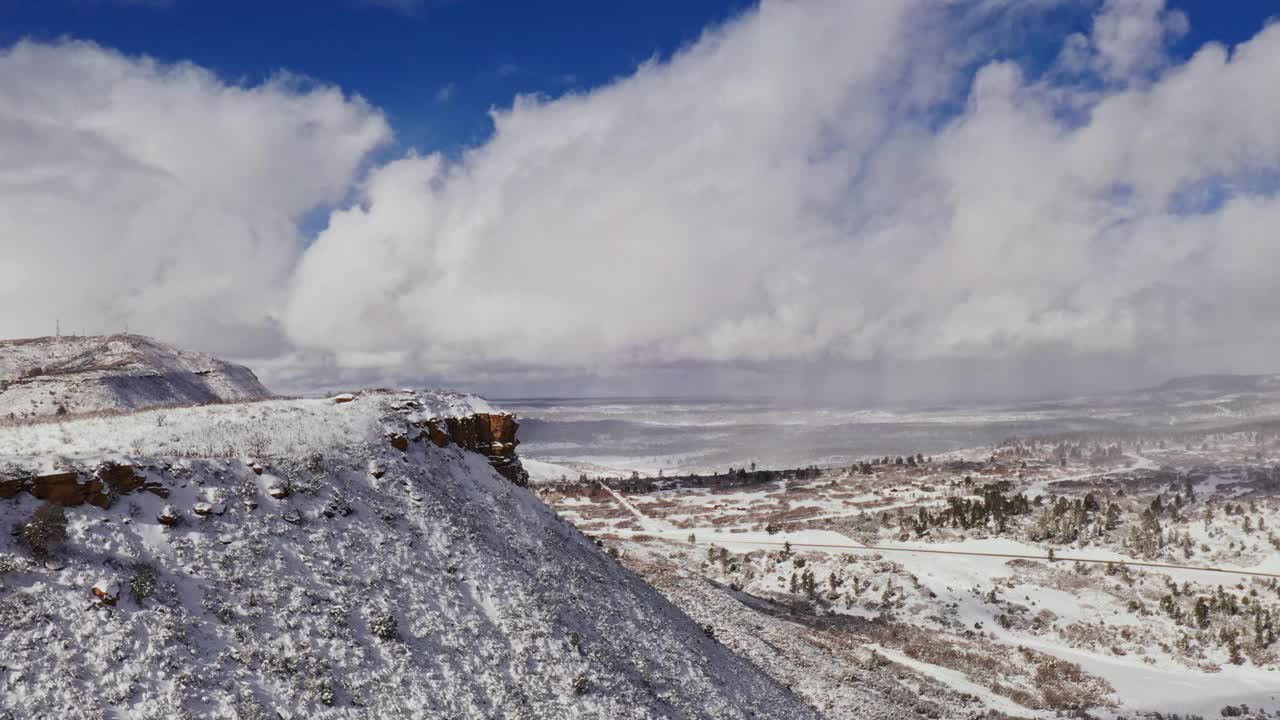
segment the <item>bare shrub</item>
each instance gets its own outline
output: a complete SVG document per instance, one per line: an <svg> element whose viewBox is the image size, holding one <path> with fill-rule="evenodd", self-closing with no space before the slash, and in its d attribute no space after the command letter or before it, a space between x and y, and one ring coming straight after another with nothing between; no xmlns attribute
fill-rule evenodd
<svg viewBox="0 0 1280 720"><path fill-rule="evenodd" d="M398 623L394 615L388 613L377 616L370 624L370 629L377 638L384 641L393 641L399 639L399 634Z"/></svg>
<svg viewBox="0 0 1280 720"><path fill-rule="evenodd" d="M38 557L47 557L65 541L67 536L67 518L64 510L61 506L46 502L37 508L30 521L22 526L20 534L23 543Z"/></svg>
<svg viewBox="0 0 1280 720"><path fill-rule="evenodd" d="M153 596L157 587L157 580L155 570L147 565L141 565L136 570L129 583L130 590L135 602L140 603Z"/></svg>
<svg viewBox="0 0 1280 720"><path fill-rule="evenodd" d="M250 456L254 458L261 458L266 456L270 447L271 439L265 432L255 432L249 436L246 442L246 448Z"/></svg>
<svg viewBox="0 0 1280 720"><path fill-rule="evenodd" d="M17 557L7 554L0 554L0 576L18 571L21 567L21 562Z"/></svg>

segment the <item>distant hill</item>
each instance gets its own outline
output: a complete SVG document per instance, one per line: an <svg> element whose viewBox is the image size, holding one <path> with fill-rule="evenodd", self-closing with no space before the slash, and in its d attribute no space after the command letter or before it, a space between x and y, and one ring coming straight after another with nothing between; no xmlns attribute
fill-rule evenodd
<svg viewBox="0 0 1280 720"><path fill-rule="evenodd" d="M0 418L17 419L163 406L198 404L270 398L272 394L248 368L223 361L204 354L177 349L143 336L125 334L108 336L52 337L0 341Z"/></svg>
<svg viewBox="0 0 1280 720"><path fill-rule="evenodd" d="M1267 421L1280 418L1280 374L1257 375L1203 374L1173 378L1156 386L1115 394L1088 396L1060 402L1041 404L1037 407L1059 413L1072 413L1092 424L1104 420L1116 429L1126 426L1131 428L1172 427L1207 429L1212 427L1229 428L1244 422Z"/></svg>
<svg viewBox="0 0 1280 720"><path fill-rule="evenodd" d="M1217 395L1236 393L1269 392L1280 392L1280 375L1250 375L1204 374L1174 378L1160 385L1140 391L1148 393L1175 394Z"/></svg>

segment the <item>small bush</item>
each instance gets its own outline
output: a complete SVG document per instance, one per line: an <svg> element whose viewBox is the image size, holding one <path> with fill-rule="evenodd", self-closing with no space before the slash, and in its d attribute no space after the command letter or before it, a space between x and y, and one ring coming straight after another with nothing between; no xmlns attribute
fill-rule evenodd
<svg viewBox="0 0 1280 720"><path fill-rule="evenodd" d="M67 518L64 510L61 506L46 502L37 509L29 522L22 526L20 534L22 540L36 557L47 557L67 539Z"/></svg>
<svg viewBox="0 0 1280 720"><path fill-rule="evenodd" d="M144 565L138 567L130 581L129 585L133 599L140 604L147 599L153 596L157 587L157 578L154 569L149 566Z"/></svg>
<svg viewBox="0 0 1280 720"><path fill-rule="evenodd" d="M306 470L313 474L320 475L325 473L326 467L326 463L324 455L320 453L313 453L308 456L305 464Z"/></svg>
<svg viewBox="0 0 1280 720"><path fill-rule="evenodd" d="M0 576L18 571L21 567L21 563L17 557L7 554L0 554Z"/></svg>
<svg viewBox="0 0 1280 720"><path fill-rule="evenodd" d="M574 679L572 683L572 688L575 695L584 695L590 690L590 682L585 673L579 673Z"/></svg>
<svg viewBox="0 0 1280 720"><path fill-rule="evenodd" d="M398 622L394 616L389 613L374 618L370 625L370 629L377 638L384 641L393 641L399 638Z"/></svg>
<svg viewBox="0 0 1280 720"><path fill-rule="evenodd" d="M336 704L337 698L337 689L333 680L329 678L322 678L316 683L315 688L316 693L320 702L327 706L332 706Z"/></svg>
<svg viewBox="0 0 1280 720"><path fill-rule="evenodd" d="M262 432L255 432L248 437L246 443L246 448L250 457L257 458L261 458L266 457L271 444L271 438L266 434Z"/></svg>

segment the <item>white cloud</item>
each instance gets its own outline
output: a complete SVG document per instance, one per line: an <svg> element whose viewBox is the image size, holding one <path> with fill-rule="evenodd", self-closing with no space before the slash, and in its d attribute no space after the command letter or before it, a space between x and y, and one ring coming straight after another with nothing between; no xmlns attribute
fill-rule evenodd
<svg viewBox="0 0 1280 720"><path fill-rule="evenodd" d="M1092 42L1097 51L1096 63L1099 71L1109 79L1125 79L1159 68L1165 61L1166 43L1185 35L1189 28L1188 19L1182 11L1165 9L1165 0L1107 0L1094 23Z"/></svg>
<svg viewBox="0 0 1280 720"><path fill-rule="evenodd" d="M66 301L165 335L164 318L182 318L187 335L270 333L276 313L284 330L276 376L422 376L510 384L511 379L654 377L657 386L688 389L699 368L721 368L757 393L786 384L848 385L850 376L919 392L946 384L918 378L987 366L1003 370L966 388L1052 383L1079 386L1159 371L1262 369L1280 348L1279 286L1268 274L1280 251L1267 232L1280 221L1280 104L1271 90L1280 60L1280 26L1235 49L1209 46L1182 63L1165 54L1188 21L1156 0L1107 0L1089 34L1062 38L1061 62L1041 77L1015 65L1017 31L1056 3L804 0L767 2L672 57L601 88L556 98L523 97L494 113L495 135L456 161L413 153L372 171L311 247L301 252L295 222L307 209L342 198L366 153L388 135L377 113L330 90L303 91L281 82L254 89L228 88L194 68L160 68L78 46L22 46L1 61L0 108L0 214L30 237L11 243L21 261L0 269L0 292L20 297L60 284ZM27 329L53 312L0 309L0 330ZM55 256L84 252L95 270L63 278Z"/></svg>
<svg viewBox="0 0 1280 720"><path fill-rule="evenodd" d="M256 87L229 86L195 65L170 66L124 56L84 43L39 44L23 42L0 55L0 227L0 330L6 335L51 334L59 318L65 330L89 332L117 331L126 326L176 340L234 352L277 351L283 346L273 316L282 302L282 291L303 247L297 221L312 208L343 201L367 152L390 137L380 113L332 88L311 88L296 78L280 77Z"/></svg>
<svg viewBox="0 0 1280 720"><path fill-rule="evenodd" d="M1244 366L1277 343L1258 340L1252 357L1215 358L1214 343L1259 337L1249 327L1275 330L1273 281L1242 267L1269 247L1258 224L1280 212L1272 194L1235 191L1239 200L1193 218L1170 211L1187 188L1280 169L1280 110L1267 78L1280 63L1280 29L1270 29L1233 54L1212 46L1178 67L1163 54L1169 37L1185 32L1186 19L1157 0L1107 0L1089 40L1067 39L1087 79L1026 78L1016 65L998 60L1001 38L970 35L981 19L929 3L815 2L774 3L708 35L669 62L651 63L608 87L552 100L525 98L495 115L496 135L453 165L436 156L409 156L374 173L359 205L338 214L300 264L284 324L298 346L330 350L411 350L410 364L443 373L536 367L584 371L679 364L932 362L964 358L1014 359L1059 347L1061 358L1090 354L1127 359L1178 348L1187 365ZM973 76L957 71L974 58L985 62ZM941 108L958 97L966 107L953 117ZM985 12L1011 12L998 2Z"/></svg>

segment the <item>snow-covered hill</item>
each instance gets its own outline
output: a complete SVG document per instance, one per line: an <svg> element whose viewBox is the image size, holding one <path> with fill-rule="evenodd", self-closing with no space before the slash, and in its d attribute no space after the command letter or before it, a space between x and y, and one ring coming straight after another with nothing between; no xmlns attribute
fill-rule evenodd
<svg viewBox="0 0 1280 720"><path fill-rule="evenodd" d="M14 419L135 409L148 407L261 399L272 395L249 369L202 354L181 350L142 336L125 334L112 336L52 337L0 341L0 418Z"/></svg>
<svg viewBox="0 0 1280 720"><path fill-rule="evenodd" d="M815 718L791 693L729 650L524 489L498 475L482 455L435 443L418 429L428 414L461 416L484 408L463 395L367 393L328 400L282 400L169 409L0 429L0 499L0 527L28 523L43 503L31 495L91 488L108 510L87 504L66 508L67 539L44 559L33 553L31 535L0 534L0 717L13 718L690 718Z"/></svg>

